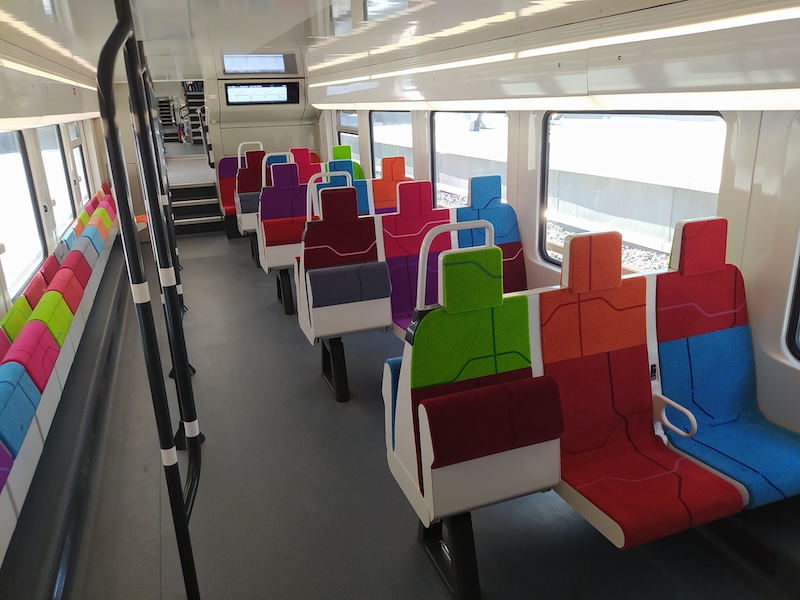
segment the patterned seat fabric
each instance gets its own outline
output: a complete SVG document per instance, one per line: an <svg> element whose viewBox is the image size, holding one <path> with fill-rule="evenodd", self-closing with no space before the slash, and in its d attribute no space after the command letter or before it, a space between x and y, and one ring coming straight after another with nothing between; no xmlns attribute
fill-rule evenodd
<svg viewBox="0 0 800 600"><path fill-rule="evenodd" d="M756 507L800 493L800 479L794 467L800 454L800 435L767 420L759 409L756 396L756 375L743 279L737 267L725 263L727 228L727 221L718 217L677 223L671 260L674 270L657 276L656 307L658 342L663 394L691 410L698 422L698 434L687 440L668 431L669 440L674 446L743 484L749 493L748 508ZM681 415L667 412L675 423L682 423Z"/></svg>
<svg viewBox="0 0 800 600"><path fill-rule="evenodd" d="M654 432L652 397L646 331L646 281L644 277L621 278L621 234L611 232L567 237L562 272L562 289L540 292L541 347L544 372L558 382L566 426L562 438L562 495L579 508L587 502L597 510L583 514L619 547L628 548L738 512L743 506L742 494L731 484L670 450Z"/></svg>

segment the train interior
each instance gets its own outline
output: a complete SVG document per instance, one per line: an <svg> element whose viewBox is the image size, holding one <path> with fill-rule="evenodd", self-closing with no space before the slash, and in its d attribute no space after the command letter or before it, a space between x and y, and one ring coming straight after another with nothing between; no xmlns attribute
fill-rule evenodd
<svg viewBox="0 0 800 600"><path fill-rule="evenodd" d="M800 80L799 3L780 0L558 0L309 0L295 1L11 0L0 9L0 311L0 597L13 599L344 598L793 598L800 583L800 292L796 289L800 246Z"/></svg>

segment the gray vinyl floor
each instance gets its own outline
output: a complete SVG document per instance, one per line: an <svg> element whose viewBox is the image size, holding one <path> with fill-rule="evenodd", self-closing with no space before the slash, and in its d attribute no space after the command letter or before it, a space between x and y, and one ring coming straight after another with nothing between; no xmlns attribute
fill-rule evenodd
<svg viewBox="0 0 800 600"><path fill-rule="evenodd" d="M227 240L219 233L179 237L183 284L189 310L184 321L191 363L198 369L193 381L201 428L205 435L201 484L191 526L200 587L204 599L447 599L447 593L416 541L418 521L386 466L380 385L382 360L401 353L401 342L387 331L356 335L345 339L352 400L338 405L320 375L320 347L307 344L294 317L285 316L277 303L275 280L253 265L247 240ZM569 598L727 599L780 597L767 583L731 557L704 530L692 531L625 552L618 551L551 492L523 498L472 512L483 597L493 600ZM86 600L185 598L168 505L137 324L132 306L127 310L117 376L108 398L110 408L101 443L104 449L93 486L90 517L84 525L76 569L67 585L67 598ZM162 339L162 361L169 371L166 339ZM172 380L167 380L169 394L175 396ZM159 308L156 315L163 333L163 319Z"/></svg>
<svg viewBox="0 0 800 600"><path fill-rule="evenodd" d="M182 187L201 184L206 185L213 185L215 181L215 170L210 167L202 145L190 144L184 144L176 142L165 142L164 146L167 163L167 176L171 187Z"/></svg>

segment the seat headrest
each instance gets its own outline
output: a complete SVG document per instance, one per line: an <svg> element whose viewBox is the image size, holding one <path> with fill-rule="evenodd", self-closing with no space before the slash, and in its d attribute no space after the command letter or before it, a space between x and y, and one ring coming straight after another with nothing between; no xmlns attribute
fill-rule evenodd
<svg viewBox="0 0 800 600"><path fill-rule="evenodd" d="M294 158L294 162L301 166L309 165L311 161L310 158L310 149L306 147L300 148L291 148L290 151Z"/></svg>
<svg viewBox="0 0 800 600"><path fill-rule="evenodd" d="M433 209L432 183L429 181L408 181L406 182L400 182L397 189L399 209L399 215L406 217L428 215L432 213Z"/></svg>
<svg viewBox="0 0 800 600"><path fill-rule="evenodd" d="M461 251L444 252L440 255L441 293L441 303L447 313L459 313L496 307L503 303L502 250L498 247L478 247L480 248Z"/></svg>
<svg viewBox="0 0 800 600"><path fill-rule="evenodd" d="M323 222L329 224L338 224L354 222L358 220L358 200L356 188L351 187L344 188L329 188L321 190L321 202Z"/></svg>
<svg viewBox="0 0 800 600"><path fill-rule="evenodd" d="M111 194L111 186L106 182L102 182L101 185L102 191L106 194Z"/></svg>
<svg viewBox="0 0 800 600"><path fill-rule="evenodd" d="M245 168L249 170L261 169L261 162L266 154L266 152L262 150L254 150L252 151L247 151L245 154Z"/></svg>
<svg viewBox="0 0 800 600"><path fill-rule="evenodd" d="M272 186L278 188L293 187L295 188L299 186L299 169L297 163L279 163L271 166L272 178Z"/></svg>
<svg viewBox="0 0 800 600"><path fill-rule="evenodd" d="M352 160L352 151L351 146L345 145L332 146L332 160Z"/></svg>
<svg viewBox="0 0 800 600"><path fill-rule="evenodd" d="M618 231L576 234L568 236L565 241L562 268L561 285L568 288L572 293L583 293L615 288L621 286L622 262L622 236Z"/></svg>
<svg viewBox="0 0 800 600"><path fill-rule="evenodd" d="M352 160L344 160L333 160L329 162L329 171L334 172L348 172L354 180L354 168Z"/></svg>
<svg viewBox="0 0 800 600"><path fill-rule="evenodd" d="M727 219L717 217L711 217L691 220L680 221L676 224L670 261L670 269L676 269L684 276L720 271L726 266Z"/></svg>
<svg viewBox="0 0 800 600"><path fill-rule="evenodd" d="M396 181L400 181L406 179L405 168L405 162L404 157L384 157L381 162L382 168L382 173L381 178L385 180Z"/></svg>
<svg viewBox="0 0 800 600"><path fill-rule="evenodd" d="M471 177L469 180L469 206L473 209L480 210L502 205L502 178L498 175L488 175L484 176Z"/></svg>

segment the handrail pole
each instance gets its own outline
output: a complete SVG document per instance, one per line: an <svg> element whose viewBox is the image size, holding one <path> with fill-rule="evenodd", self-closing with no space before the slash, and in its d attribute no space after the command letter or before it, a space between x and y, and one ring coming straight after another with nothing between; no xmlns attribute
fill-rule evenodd
<svg viewBox="0 0 800 600"><path fill-rule="evenodd" d="M132 214L126 168L119 131L117 124L113 82L115 63L121 47L132 33L132 20L129 12L119 11L119 0L117 4L118 21L102 49L98 63L98 98L113 183L117 194L117 213L131 290L141 334L146 368L158 434L162 461L182 568L187 596L191 600L200 598L188 526L181 489L181 482L159 349L148 284L146 280L137 232Z"/></svg>
<svg viewBox="0 0 800 600"><path fill-rule="evenodd" d="M178 297L176 272L168 239L166 220L161 209L163 201L159 195L157 174L154 162L155 158L150 131L150 123L146 100L138 45L134 33L125 43L126 69L134 117L134 136L140 161L144 184L145 198L159 272L166 310L166 319L176 383L180 416L186 436L189 453L189 462L184 497L186 517L190 517L199 482L201 459L200 447L201 443L182 320L182 306ZM130 12L129 0L117 0L118 5L125 4Z"/></svg>

